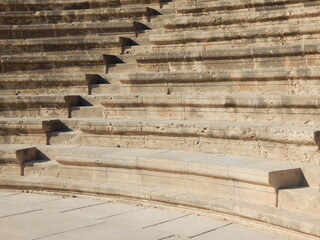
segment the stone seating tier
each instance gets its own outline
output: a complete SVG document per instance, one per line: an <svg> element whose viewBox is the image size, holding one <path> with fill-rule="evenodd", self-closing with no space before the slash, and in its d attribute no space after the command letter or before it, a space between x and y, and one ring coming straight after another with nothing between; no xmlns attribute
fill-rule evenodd
<svg viewBox="0 0 320 240"><path fill-rule="evenodd" d="M304 124L308 125L319 126L320 122L316 117L319 113L319 109L320 99L318 95L276 95L238 94L224 94L222 97L220 94L194 95L183 96L181 95L170 95L164 96L160 94L156 95L114 95L92 96L83 97L86 103L84 106L73 106L71 109L71 118L81 118L85 116L89 118L120 119L161 119L184 120L203 120L224 121L249 122L263 122L268 123L272 121L279 124Z"/></svg>
<svg viewBox="0 0 320 240"><path fill-rule="evenodd" d="M16 75L14 71L10 73L4 74L1 75L0 87L0 91L1 95L47 95L54 94L52 95L67 94L88 94L90 91L90 85L93 84L102 83L97 76L93 77L92 75L80 74L76 72L72 73L32 73L23 73ZM30 101L32 98L30 96Z"/></svg>
<svg viewBox="0 0 320 240"><path fill-rule="evenodd" d="M0 188L105 195L155 201L207 210L248 219L291 234L293 239L314 240L320 237L319 189L320 183L319 72L319 44L320 0L238 0L174 0L170 1L150 0L44 0L2 0L0 7Z"/></svg>
<svg viewBox="0 0 320 240"><path fill-rule="evenodd" d="M141 19L147 19L153 14L153 10L150 8L142 6L141 7L137 6L138 7L114 8L104 8L90 9L68 10L44 11L38 11L36 15L32 14L34 12L32 11L6 12L0 12L0 23L6 25L13 24L11 25L28 24L55 23L71 22L80 21L96 21L109 20L123 18L133 18L136 20Z"/></svg>
<svg viewBox="0 0 320 240"><path fill-rule="evenodd" d="M29 0L26 1L22 0L3 0L0 5L0 11L28 11L57 10L86 9L106 7L119 7L123 5L132 5L136 6L138 4L160 4L168 2L164 0L71 0L57 1L47 0L43 1Z"/></svg>

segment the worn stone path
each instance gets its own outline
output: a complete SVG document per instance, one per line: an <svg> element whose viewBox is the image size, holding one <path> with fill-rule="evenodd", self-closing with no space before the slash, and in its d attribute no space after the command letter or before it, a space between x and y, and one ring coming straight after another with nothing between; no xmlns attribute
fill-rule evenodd
<svg viewBox="0 0 320 240"><path fill-rule="evenodd" d="M285 238L272 232L268 232L263 229L246 226L205 216L201 213L197 214L191 211L168 207L160 205L142 204L135 202L121 201L111 198L100 198L86 197L86 198L58 196L54 195L42 195L30 193L0 191L0 233L1 239L16 240L24 239L29 240L60 240L64 239L73 240L92 239L97 240L104 239L117 240L152 239L157 240L168 239L223 240L232 239L287 240L290 238Z"/></svg>

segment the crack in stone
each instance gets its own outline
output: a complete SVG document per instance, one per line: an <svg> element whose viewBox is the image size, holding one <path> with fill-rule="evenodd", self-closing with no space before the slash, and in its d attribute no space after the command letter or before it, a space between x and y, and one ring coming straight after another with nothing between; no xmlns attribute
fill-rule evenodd
<svg viewBox="0 0 320 240"><path fill-rule="evenodd" d="M230 225L233 223L230 223L226 224L216 228L203 232L189 237L190 238L195 238L202 235L212 232L225 227Z"/></svg>
<svg viewBox="0 0 320 240"><path fill-rule="evenodd" d="M169 222L177 220L188 216L192 214L188 214L186 215L185 215L171 219L164 221L158 223L143 227L142 229L144 229L159 225Z"/></svg>

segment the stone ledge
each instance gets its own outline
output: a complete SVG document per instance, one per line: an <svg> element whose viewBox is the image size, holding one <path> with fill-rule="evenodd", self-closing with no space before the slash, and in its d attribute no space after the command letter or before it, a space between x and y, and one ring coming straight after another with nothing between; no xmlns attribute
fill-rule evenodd
<svg viewBox="0 0 320 240"><path fill-rule="evenodd" d="M11 117L11 118L16 117L57 117L66 118L70 117L71 107L79 106L80 102L80 97L71 95L67 96L19 96L13 96L10 95L6 96L0 97L0 113L2 118Z"/></svg>
<svg viewBox="0 0 320 240"><path fill-rule="evenodd" d="M74 50L79 49L88 49L96 47L104 47L108 48L117 47L123 47L121 39L117 36L110 35L101 37L102 36L89 35L84 36L77 36L61 37L43 38L25 39L11 40L13 39L5 40L0 40L0 47L3 53L3 55L7 52L14 53L19 49L22 53L31 52L37 52L41 51L42 53L48 51L57 51L62 49L66 49L70 50L70 48ZM27 49L31 47L33 49Z"/></svg>
<svg viewBox="0 0 320 240"><path fill-rule="evenodd" d="M222 155L184 152L166 151L139 149L124 149L110 148L88 147L71 147L68 149L58 149L56 155L56 162L66 165L79 166L104 167L109 167L131 169L143 169L145 170L203 176L244 182L259 185L271 186L276 189L299 185L302 180L302 174L297 164L254 158L226 156Z"/></svg>
<svg viewBox="0 0 320 240"><path fill-rule="evenodd" d="M31 71L36 69L39 70L50 69L54 69L66 67L79 66L104 66L104 60L103 55L93 54L70 54L68 55L42 55L44 56L39 55L33 56L32 54L19 56L17 55L8 56L4 56L0 57L1 64L1 68L0 72L25 71ZM80 68L79 72L82 70Z"/></svg>
<svg viewBox="0 0 320 240"><path fill-rule="evenodd" d="M306 187L302 188L297 188L283 189L279 191L279 196L278 198L279 202L278 204L279 208L286 209L295 209L296 211L303 212L310 215L314 215L316 217L320 216L320 189L319 187L317 188Z"/></svg>
<svg viewBox="0 0 320 240"><path fill-rule="evenodd" d="M245 123L204 121L168 120L128 120L122 119L118 120L102 119L64 119L63 122L68 128L74 130L67 132L51 132L49 135L49 143L52 145L70 145L114 147L161 149L196 152L217 153L291 161L307 162L319 164L319 129L314 127L287 125L273 125L267 124Z"/></svg>
<svg viewBox="0 0 320 240"><path fill-rule="evenodd" d="M222 13L216 13L211 16L203 16L190 18L186 18L185 16L178 17L172 20L172 19L169 20L163 19L164 23L164 28L168 29L172 29L194 27L203 27L219 25L228 25L242 23L248 23L263 22L279 20L286 20L294 18L303 18L319 16L319 12L318 7L313 7L312 9L300 8L287 9L277 10L272 11L272 16L268 11L264 12L257 12L253 11L249 14L248 12L242 13L237 14L237 13L230 14Z"/></svg>
<svg viewBox="0 0 320 240"><path fill-rule="evenodd" d="M188 96L180 95L107 95L92 97L97 101L98 98L102 106L109 107L184 107L211 108L247 108L245 107L254 108L305 108L316 109L320 107L320 95L303 94L297 95L262 95L264 96L253 94L223 94L225 95L217 94L209 94L207 95L186 95Z"/></svg>
<svg viewBox="0 0 320 240"><path fill-rule="evenodd" d="M218 1L210 2L203 2L189 3L182 6L178 6L177 9L177 13L198 13L212 11L218 11L229 10L240 9L257 8L261 8L271 6L282 6L286 4L293 4L300 3L300 0L280 0L269 2L267 2L263 0L249 0L235 1L225 0L227 1L222 1L216 2Z"/></svg>
<svg viewBox="0 0 320 240"><path fill-rule="evenodd" d="M300 144L305 145L318 146L320 143L318 137L320 130L316 127L281 125L256 124L250 123L251 124L228 122L181 121L167 120L160 121L154 120L127 120L123 119L115 120L98 120L83 120L79 122L79 128L82 132L92 134L110 134L133 135L151 135L195 137L203 136L201 137L246 140L262 140L281 143Z"/></svg>
<svg viewBox="0 0 320 240"><path fill-rule="evenodd" d="M212 60L227 59L261 58L268 57L300 56L304 56L310 54L319 54L319 48L320 44L316 43L311 43L307 44L296 44L284 46L258 47L252 47L229 49L204 50L202 51L185 51L169 52L149 54L144 54L140 56L137 56L136 63L159 63L180 62Z"/></svg>
<svg viewBox="0 0 320 240"><path fill-rule="evenodd" d="M263 27L259 26L255 26L246 28L239 32L234 29L218 29L214 31L210 30L194 31L175 32L171 33L150 35L150 42L156 45L179 44L192 43L190 42L199 43L204 43L208 44L210 42L226 40L230 41L240 39L247 39L264 38L286 36L317 34L319 34L320 32L319 28L315 25L311 25L306 23L292 23L289 28L284 24L278 24L281 26L267 26Z"/></svg>
<svg viewBox="0 0 320 240"><path fill-rule="evenodd" d="M14 86L35 86L37 87L41 86L60 85L70 86L81 85L85 85L97 83L96 78L86 77L86 74L80 73L53 73L49 74L49 73L45 74L27 73L22 73L18 75L14 73L9 73L5 74L1 74L0 86L4 88L4 87L8 86L14 88Z"/></svg>
<svg viewBox="0 0 320 240"><path fill-rule="evenodd" d="M36 190L41 191L52 191L100 195L104 195L149 200L171 204L203 209L242 217L273 225L295 233L309 240L314 240L320 237L320 219L303 214L267 206L262 206L257 204L238 201L231 201L222 197L212 198L202 196L198 194L193 194L186 191L171 190L167 188L156 189L152 187L144 187L116 182L74 180L70 179L39 177L6 177L3 176L0 178L1 188L4 189Z"/></svg>
<svg viewBox="0 0 320 240"><path fill-rule="evenodd" d="M261 69L252 69L216 70L196 72L180 71L182 72L161 72L153 73L143 72L139 73L119 74L117 75L113 74L109 75L113 78L118 78L121 83L130 84L174 83L187 83L194 82L198 83L205 82L216 82L239 81L259 81L276 80L283 81L291 79L299 79L303 80L312 79L318 79L320 76L320 68L316 67L301 67L297 68L283 68ZM108 74L104 77L108 78Z"/></svg>
<svg viewBox="0 0 320 240"><path fill-rule="evenodd" d="M27 24L53 23L59 18L59 22L66 22L85 21L110 20L115 18L136 17L149 17L151 12L147 10L147 8L143 6L139 7L108 8L88 9L64 10L44 11L38 11L35 15L34 11L7 12L0 12L0 23L5 24L12 24L17 25L22 24L26 25Z"/></svg>
<svg viewBox="0 0 320 240"><path fill-rule="evenodd" d="M184 120L201 120L205 119L219 121L217 120L226 121L251 122L269 123L271 119L274 124L289 124L315 126L319 126L320 122L315 116L319 115L320 99L319 95L294 94L282 95L234 94L217 94L207 93L204 95L170 95L152 94L138 95L130 94L94 96L83 96L83 100L94 106L85 106L73 107L71 110L71 116L77 118L85 117L92 118L117 119L121 118L128 119L161 119Z"/></svg>
<svg viewBox="0 0 320 240"><path fill-rule="evenodd" d="M14 134L45 134L52 131L56 131L60 129L61 129L61 124L60 120L50 119L51 120L40 119L26 118L22 119L16 118L9 118L5 119L1 119L0 122L1 135Z"/></svg>
<svg viewBox="0 0 320 240"><path fill-rule="evenodd" d="M0 162L3 162L7 164L21 164L27 161L31 161L36 159L36 148L31 146L26 145L12 144L9 145L5 144L0 144Z"/></svg>
<svg viewBox="0 0 320 240"><path fill-rule="evenodd" d="M80 105L79 104L79 96L61 96L58 95L54 96L0 96L0 108L4 109L12 107L15 109L32 108L50 107L59 108L67 108Z"/></svg>
<svg viewBox="0 0 320 240"><path fill-rule="evenodd" d="M12 0L4 0L0 5L0 11L24 11L29 10L33 11L38 10L53 10L59 8L66 9L64 10L77 9L95 8L108 7L118 7L122 5L153 4L160 4L168 1L162 0L114 0L110 1L92 0L71 0L57 1L47 0L39 2L40 1L30 0L25 1L19 0L20 1Z"/></svg>
<svg viewBox="0 0 320 240"><path fill-rule="evenodd" d="M83 73L49 73L51 72L35 74L37 73L24 73L17 75L13 73L9 73L1 74L0 89L0 93L7 96L12 95L62 95L60 94L73 95L83 94L87 95L90 91L90 84L96 84L101 83L100 78L94 77L92 75Z"/></svg>
<svg viewBox="0 0 320 240"><path fill-rule="evenodd" d="M20 38L49 37L66 36L83 35L84 31L91 34L94 33L108 33L131 32L136 32L137 28L141 26L141 24L132 21L106 22L100 21L98 22L78 22L72 23L50 24L18 25L0 25L1 39L6 39L13 38L18 39Z"/></svg>

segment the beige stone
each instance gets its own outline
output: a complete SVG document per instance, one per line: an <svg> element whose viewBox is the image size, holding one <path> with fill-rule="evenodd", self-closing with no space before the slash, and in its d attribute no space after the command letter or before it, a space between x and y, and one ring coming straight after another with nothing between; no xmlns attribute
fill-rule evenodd
<svg viewBox="0 0 320 240"><path fill-rule="evenodd" d="M154 201L212 212L244 221L268 225L275 231L289 232L294 239L313 240L319 238L319 162L320 158L319 97L320 83L319 52L319 1L279 0L272 1L258 0L225 1L189 0L124 0L108 1L92 0L38 1L2 0L0 7L0 188L132 198L141 201Z"/></svg>

